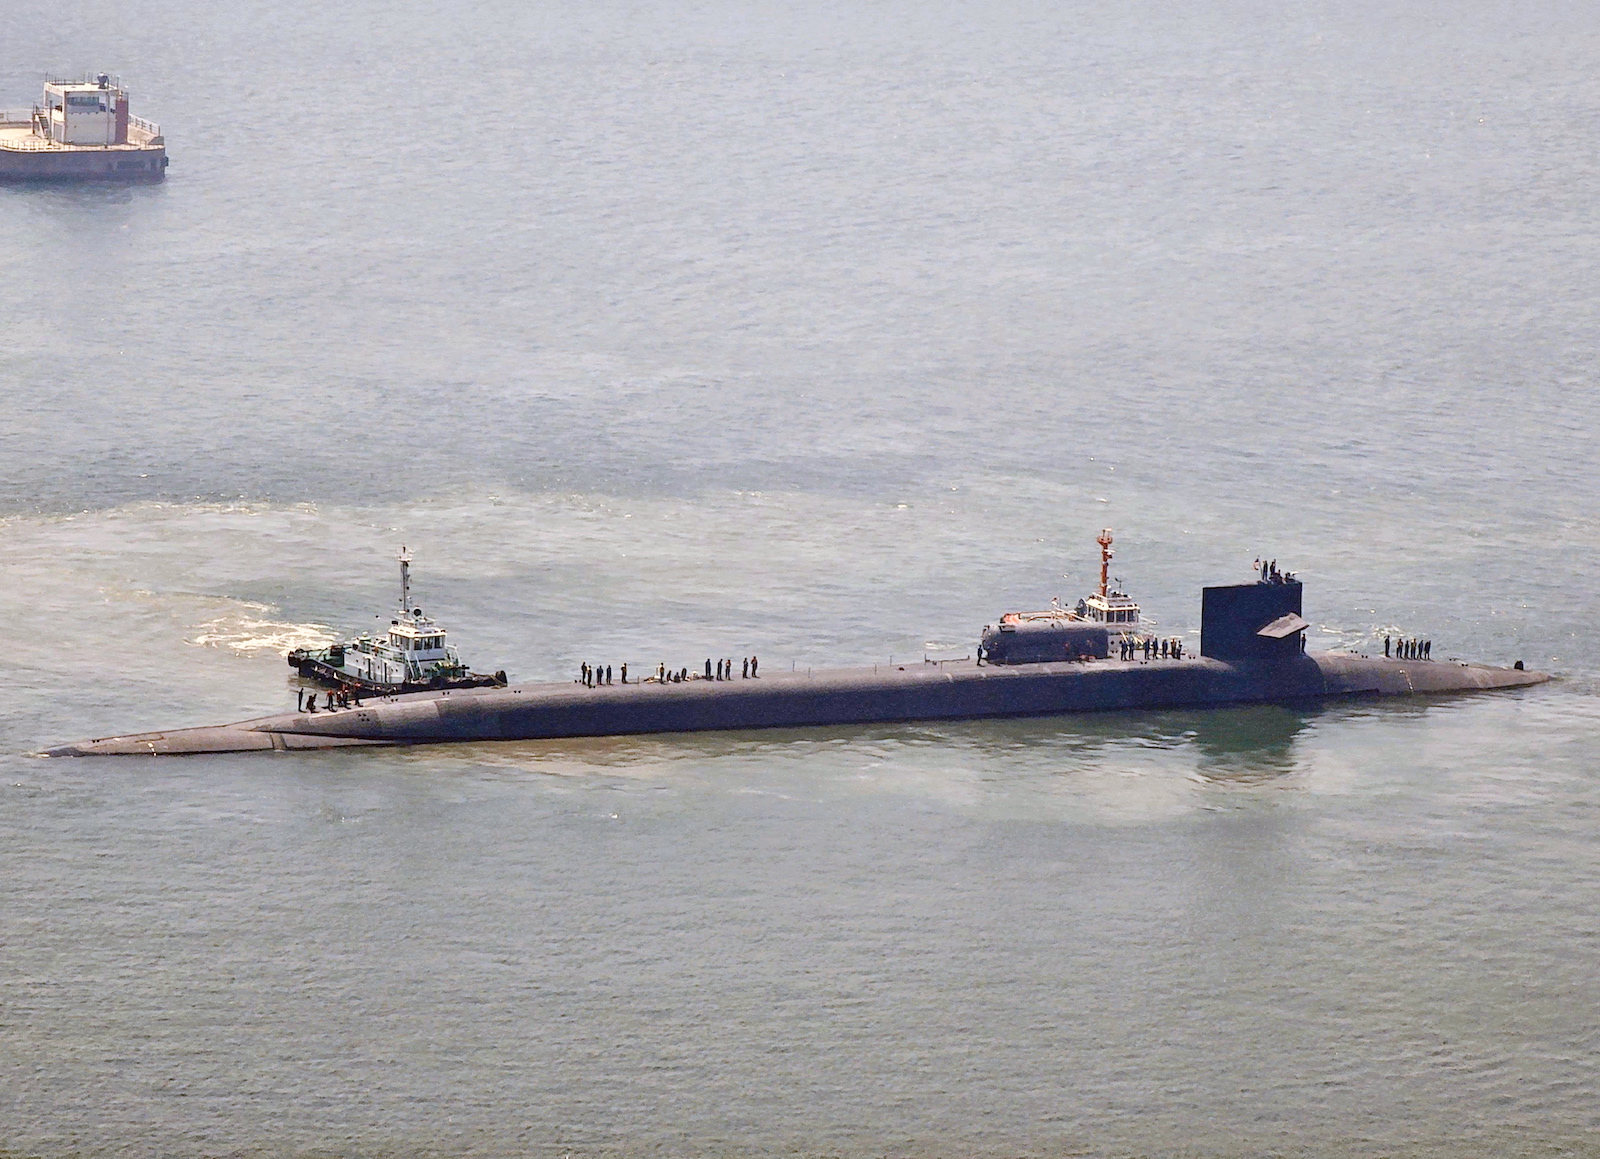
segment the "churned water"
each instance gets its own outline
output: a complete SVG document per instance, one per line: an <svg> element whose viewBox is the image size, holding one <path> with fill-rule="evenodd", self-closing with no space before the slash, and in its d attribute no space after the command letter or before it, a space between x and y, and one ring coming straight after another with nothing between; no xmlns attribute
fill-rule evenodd
<svg viewBox="0 0 1600 1159"><path fill-rule="evenodd" d="M43 70L116 69L171 142L164 187L0 189L0 867L0 1150L12 1156L1565 1155L1600 1152L1600 566L1595 477L1600 51L1592 4L610 3L15 0L0 39L0 104L27 103ZM31 753L84 736L235 719L293 704L283 649L366 627L390 604L399 544L415 552L418 597L480 667L564 680L584 661L648 666L758 653L768 668L964 654L995 614L1088 589L1099 528L1117 529L1117 573L1171 634L1195 632L1201 584L1241 580L1261 553L1302 574L1317 648L1416 634L1445 654L1549 667L1561 680L1528 692L1426 702L190 759L44 761Z"/></svg>

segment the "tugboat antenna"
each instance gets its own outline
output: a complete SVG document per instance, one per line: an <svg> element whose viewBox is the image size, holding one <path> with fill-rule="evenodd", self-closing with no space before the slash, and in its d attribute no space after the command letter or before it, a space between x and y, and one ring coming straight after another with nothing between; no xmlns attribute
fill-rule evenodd
<svg viewBox="0 0 1600 1159"><path fill-rule="evenodd" d="M409 564L412 558L403 544L397 557L401 570L401 610L403 615L408 615L410 610L409 579Z"/></svg>
<svg viewBox="0 0 1600 1159"><path fill-rule="evenodd" d="M1108 528L1102 530L1096 541L1100 546L1102 555L1100 573L1099 595L1104 599L1108 594L1108 573L1109 563L1115 553L1110 549L1113 542L1112 530Z"/></svg>

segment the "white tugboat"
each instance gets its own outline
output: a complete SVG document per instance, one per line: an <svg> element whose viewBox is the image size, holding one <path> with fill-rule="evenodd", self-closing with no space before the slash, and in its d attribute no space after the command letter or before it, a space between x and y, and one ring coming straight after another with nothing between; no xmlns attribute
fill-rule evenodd
<svg viewBox="0 0 1600 1159"><path fill-rule="evenodd" d="M161 182L168 163L161 127L129 113L129 95L118 78L102 73L83 80L48 80L44 85L41 101L30 110L0 111L0 181L90 181Z"/></svg>
<svg viewBox="0 0 1600 1159"><path fill-rule="evenodd" d="M321 649L295 649L287 654L287 661L304 678L359 693L384 695L427 690L503 686L507 680L504 670L489 675L470 672L447 640L447 631L411 603L409 572L411 557L403 546L397 558L401 568L400 604L385 635L365 635Z"/></svg>

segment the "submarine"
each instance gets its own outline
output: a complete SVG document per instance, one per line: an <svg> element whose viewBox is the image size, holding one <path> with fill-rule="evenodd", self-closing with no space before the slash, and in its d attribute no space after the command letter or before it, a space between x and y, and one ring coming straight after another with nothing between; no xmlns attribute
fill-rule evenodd
<svg viewBox="0 0 1600 1159"><path fill-rule="evenodd" d="M715 678L682 671L619 684L595 680L439 690L389 696L317 712L296 711L233 723L87 740L51 749L49 756L191 754L320 749L1034 716L1127 710L1217 707L1253 703L1457 693L1525 687L1550 680L1544 672L1427 657L1431 649L1407 648L1404 656L1306 650L1302 581L1265 563L1253 582L1203 588L1199 655L1191 655L1176 641L1158 642L1142 632L1138 616L1118 619L1131 601L1106 591L1111 535L1102 531L1101 599L1039 613L1009 613L985 628L973 658L771 674L719 665Z"/></svg>

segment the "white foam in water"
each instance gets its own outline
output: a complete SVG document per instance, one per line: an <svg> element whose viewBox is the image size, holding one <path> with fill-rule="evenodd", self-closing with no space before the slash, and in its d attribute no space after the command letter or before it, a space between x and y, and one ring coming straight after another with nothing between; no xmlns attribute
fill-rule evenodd
<svg viewBox="0 0 1600 1159"><path fill-rule="evenodd" d="M247 604L242 607L200 625L200 632L186 641L194 646L221 647L242 654L270 653L283 656L296 649L325 647L340 638L326 626L317 624L292 624L264 617L277 610L268 605Z"/></svg>

